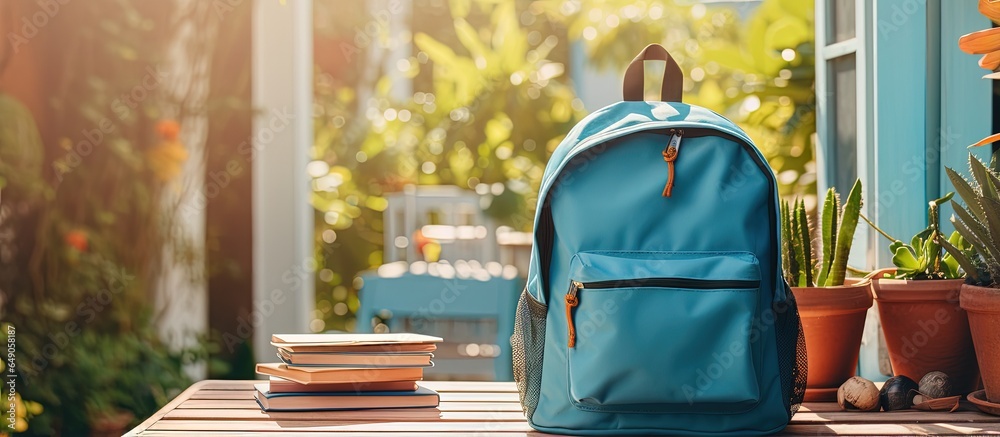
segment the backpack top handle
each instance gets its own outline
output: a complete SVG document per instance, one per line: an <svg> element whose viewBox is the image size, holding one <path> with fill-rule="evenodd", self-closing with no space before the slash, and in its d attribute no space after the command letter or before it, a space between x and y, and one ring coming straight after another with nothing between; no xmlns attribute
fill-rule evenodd
<svg viewBox="0 0 1000 437"><path fill-rule="evenodd" d="M667 102L682 102L682 94L683 75L679 66L663 46L654 43L647 46L634 58L626 69L623 85L623 96L625 101L643 101L644 91L644 60L661 60L666 62L661 89L661 100Z"/></svg>

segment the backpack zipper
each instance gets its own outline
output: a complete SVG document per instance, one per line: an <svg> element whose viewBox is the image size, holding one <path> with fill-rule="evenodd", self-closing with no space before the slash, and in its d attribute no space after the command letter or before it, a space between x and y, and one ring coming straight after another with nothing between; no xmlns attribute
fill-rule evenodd
<svg viewBox="0 0 1000 437"><path fill-rule="evenodd" d="M579 291L585 289L649 288L715 289L752 289L759 288L760 280L712 280L683 278L661 277L659 278L641 278L621 280L612 280L585 282L571 280L569 289L565 296L566 310L566 315L568 326L568 347L575 347L576 336L572 310L579 305Z"/></svg>
<svg viewBox="0 0 1000 437"><path fill-rule="evenodd" d="M572 316L572 308L578 307L579 302L577 294L579 290L585 287L583 283L576 281L571 281L569 290L565 296L566 308L566 314L568 322L568 345L570 348L575 347L575 328Z"/></svg>
<svg viewBox="0 0 1000 437"><path fill-rule="evenodd" d="M671 136L662 153L663 158L668 166L668 178L662 194L663 197L670 197L674 183L675 165L674 163L678 156L682 138L684 134L683 130L670 129Z"/></svg>

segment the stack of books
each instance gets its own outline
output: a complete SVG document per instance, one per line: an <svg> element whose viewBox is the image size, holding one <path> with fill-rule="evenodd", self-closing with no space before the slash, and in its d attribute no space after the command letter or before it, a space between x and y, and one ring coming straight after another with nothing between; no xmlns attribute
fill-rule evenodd
<svg viewBox="0 0 1000 437"><path fill-rule="evenodd" d="M423 378L423 369L432 366L433 353L442 338L416 334L399 333L391 334L273 334L271 343L278 348L277 355L281 362L257 364L256 373L269 376L268 382L255 385L255 398L264 411L312 411L387 408L437 407L439 400L438 393L417 383Z"/></svg>

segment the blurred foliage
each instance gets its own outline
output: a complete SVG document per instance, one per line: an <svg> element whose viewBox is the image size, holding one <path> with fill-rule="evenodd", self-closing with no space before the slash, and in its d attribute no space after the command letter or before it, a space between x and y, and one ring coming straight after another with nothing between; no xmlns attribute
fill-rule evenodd
<svg viewBox="0 0 1000 437"><path fill-rule="evenodd" d="M323 269L319 272L317 319L327 319L325 329L350 329L354 326L343 316L358 309L357 296L350 280L359 271L382 263L382 213L388 204L384 194L400 191L406 184L450 184L488 192L493 184L502 184L503 191L486 197L487 213L502 223L524 230L530 229L533 204L546 158L573 124L582 116L582 104L567 83L564 63L553 60L553 50L565 45L556 34L544 34L526 23L513 2L453 2L449 10L456 44L443 43L437 35L421 32L412 35L413 55L401 59L375 58L364 62L389 68L368 77L351 77L342 81L329 72L319 72L316 90L320 110L316 120L315 161L309 166L314 185L313 204L317 211L317 246ZM403 79L412 79L422 72L431 74L425 88L403 89ZM335 47L357 47L357 38L336 42ZM380 22L376 13L369 21L387 33L389 24ZM420 14L420 2L415 2L414 13Z"/></svg>
<svg viewBox="0 0 1000 437"><path fill-rule="evenodd" d="M813 31L813 1L775 0L726 6L676 3L672 1L588 0L489 0L415 1L411 10L334 11L336 0L316 1L317 58L315 160L310 166L316 212L317 255L320 261L314 329L354 329L350 315L359 307L353 276L382 262L382 212L387 206L384 194L399 191L407 184L452 184L484 193L489 215L519 230L531 230L535 194L547 157L570 127L585 114L582 102L576 98L567 73L570 44L581 44L591 65L600 70L621 72L637 51L650 42L662 42L685 70L685 102L708 107L733 119L749 133L777 173L782 195L816 196L811 138L815 130ZM409 14L411 32L390 32L392 17ZM499 196L492 196L488 185L500 183L505 188ZM648 89L657 90L659 81L650 73Z"/></svg>
<svg viewBox="0 0 1000 437"><path fill-rule="evenodd" d="M151 414L189 384L182 365L204 360L208 345L178 351L168 347L157 335L154 293L164 277L164 267L195 269L198 258L188 237L176 225L178 200L183 188L176 179L189 152L177 136L187 112L202 111L183 86L174 94L170 78L159 73L178 41L190 42L176 35L210 35L177 31L185 20L209 18L210 5L182 7L178 1L139 3L122 0L102 0L61 4L61 11L44 30L47 41L60 42L58 55L21 71L48 70L39 110L45 117L45 131L39 132L30 110L10 96L0 94L0 187L0 319L16 327L17 389L34 417L28 417L28 433L78 435L98 426L132 426ZM24 1L3 3L13 16L40 11L36 2ZM22 50L43 50L43 37L29 42ZM205 41L195 42L192 58L204 55ZM182 287L169 293L184 299Z"/></svg>
<svg viewBox="0 0 1000 437"><path fill-rule="evenodd" d="M621 72L639 49L651 42L661 42L685 71L684 102L702 106L723 114L736 122L748 133L763 153L778 176L782 196L816 196L812 136L815 132L814 3L800 0L765 0L759 3L744 3L726 7L701 4L679 4L669 1L587 0L581 1L543 0L531 4L542 10L549 20L568 20L569 38L583 42L589 61L597 67ZM659 89L659 78L647 74L647 89Z"/></svg>
<svg viewBox="0 0 1000 437"><path fill-rule="evenodd" d="M0 424L0 436L6 436L10 435L9 431L21 433L28 431L28 421L32 418L42 413L44 409L42 405L37 402L24 400L18 392L17 394L15 386L14 401L14 423L9 422L10 417L6 413L4 419ZM8 323L0 323L0 343L6 351L12 343L16 344L16 329ZM8 371L8 363L10 359L9 352L3 354L3 359L0 359L0 374L6 375ZM5 384L4 389L3 404L7 405L9 401L7 396L10 392L10 387ZM14 365L18 365L15 360ZM5 382L10 381L5 378ZM5 407L4 412L8 411Z"/></svg>

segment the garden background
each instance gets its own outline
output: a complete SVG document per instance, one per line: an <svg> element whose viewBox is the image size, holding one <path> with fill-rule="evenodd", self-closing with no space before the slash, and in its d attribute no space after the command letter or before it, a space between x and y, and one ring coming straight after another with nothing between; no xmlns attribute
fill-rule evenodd
<svg viewBox="0 0 1000 437"><path fill-rule="evenodd" d="M14 327L19 366L17 431L44 434L138 423L197 377L252 378L253 357L242 325L251 315L251 167L241 164L251 134L251 60L252 2L172 0L157 2L101 0L83 2L18 0L0 3L0 27L8 42L0 48L0 285L0 321ZM715 2L594 0L464 0L313 1L314 111L315 137L307 170L313 189L316 306L309 325L313 331L356 330L358 301L356 274L382 264L384 196L409 184L454 185L485 195L485 211L500 224L530 232L536 190L547 158L569 128L593 109L576 80L586 74L617 77L637 50L649 42L662 42L685 70L685 101L723 113L745 128L776 170L782 196L801 196L815 206L816 172L813 156L816 126L813 2L785 0ZM191 333L198 341L182 341L161 326L194 283L208 289L208 331ZM202 172L204 184L186 183L189 172ZM181 202L193 194L202 202L193 204ZM616 94L616 79L605 83ZM405 32L392 26L405 20Z"/></svg>

